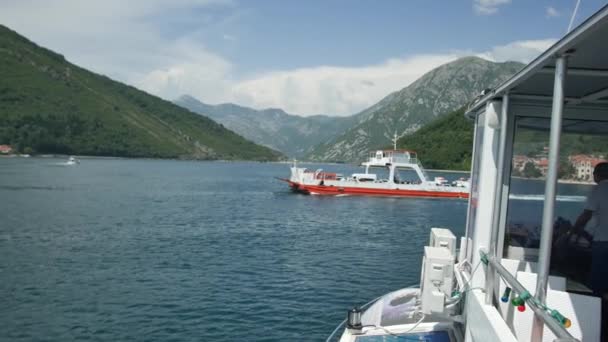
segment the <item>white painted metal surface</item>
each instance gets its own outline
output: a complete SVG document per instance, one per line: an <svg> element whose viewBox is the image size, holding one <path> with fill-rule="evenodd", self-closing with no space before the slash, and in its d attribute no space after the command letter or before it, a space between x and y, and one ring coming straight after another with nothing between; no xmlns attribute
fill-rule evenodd
<svg viewBox="0 0 608 342"><path fill-rule="evenodd" d="M546 253L551 240L543 236L544 252L512 249L502 250L506 220L506 205L509 198L509 185L497 185L498 164L506 164L512 156L515 117L546 118L558 115L566 119L588 120L591 125L581 125L580 132L591 132L598 122L608 123L608 45L604 44L608 37L608 5L580 25L512 78L494 90L487 93L468 110L467 116L475 118L483 129L476 130L475 141L483 141L480 146L475 145L474 156L479 172L471 186L472 191L467 219L467 236L461 240L461 249L454 273L461 294L445 300L449 320L441 323L460 331L457 322L464 322L463 339L470 342L495 341L504 342L531 341L532 310L521 312L515 310L513 305L499 303L499 298L488 296L488 303L483 289L487 286L484 266L479 267L481 258L478 253L479 249L489 250L491 246L496 255L520 256L521 260L503 260L493 266L502 273L496 278L500 293L505 290L505 278L521 291L535 294L539 268L542 278L547 277L550 254ZM565 336L569 334L583 341L598 341L600 336L599 319L601 310L599 298L566 292L566 279L550 276L539 281L541 290L548 283L546 302L542 303L532 296L526 302L533 306L537 316L542 317L556 332ZM554 57L570 53L568 87L560 88L564 95L553 96L554 80L546 75L563 72L561 62L556 62ZM556 327L557 322L565 322L546 317L554 308L572 321L572 326L563 333L568 324ZM499 126L506 135L504 150L504 160L500 163L498 131ZM433 328L424 324L416 325L408 321L404 326L393 325L402 332L411 329ZM507 113L501 113L501 97L509 92L509 104ZM542 336L542 341L551 341L555 337L545 326ZM385 335L391 334L376 326L384 322L375 320L374 334ZM535 259L539 255L546 255L541 265L523 260L527 258ZM498 221L498 238L493 240L490 227ZM374 163L386 162L386 155L376 154ZM552 133L554 142L560 137L556 124ZM550 223L553 215L546 214L544 229ZM509 177L509 167L501 168L505 177ZM495 119L505 114L509 122L501 121ZM422 278L423 283L430 269L425 269ZM381 306L375 309L375 315L384 311ZM353 336L348 336L342 341L354 341ZM550 171L555 173L557 165L552 165ZM552 100L558 110L552 112ZM437 321L438 316L424 318ZM560 148L552 148L554 154ZM500 206L493 205L500 200ZM541 342L540 336L534 342Z"/></svg>
<svg viewBox="0 0 608 342"><path fill-rule="evenodd" d="M474 224L476 228L471 238L473 242L472 264L476 265L480 262L479 249L488 249L491 239L491 231L489 228L492 224L492 211L494 207L495 191L495 186L497 171L497 152L496 150L499 131L489 127L489 121L492 116L499 116L500 111L502 106L501 102L496 101L488 103L483 117L486 119L483 140L484 142L479 151L477 156L481 158L481 162L478 186L480 190L477 202L470 205L477 205L477 214ZM480 268L473 276L472 283L473 287L485 287L485 271Z"/></svg>

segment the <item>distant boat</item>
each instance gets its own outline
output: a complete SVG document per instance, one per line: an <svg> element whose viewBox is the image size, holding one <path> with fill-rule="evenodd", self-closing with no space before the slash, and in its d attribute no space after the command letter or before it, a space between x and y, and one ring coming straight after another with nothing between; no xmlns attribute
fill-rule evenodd
<svg viewBox="0 0 608 342"><path fill-rule="evenodd" d="M462 177L452 182L452 186L458 187L469 188L470 188L470 180L467 178Z"/></svg>
<svg viewBox="0 0 608 342"><path fill-rule="evenodd" d="M433 181L429 179L416 156L414 151L396 150L381 150L372 152L367 162L362 163L365 168L365 173L356 173L349 177L345 177L341 174L324 172L320 170L311 170L304 168L298 168L295 162L291 169L291 178L283 180L289 184L293 191L313 195L355 195L378 196L419 197L454 198L460 198L465 199L469 197L469 181L463 178L451 184L443 177L435 177ZM414 170L419 179L413 181L403 181L399 179L398 170L407 169ZM388 169L388 179L378 179L377 174L369 172L371 168Z"/></svg>
<svg viewBox="0 0 608 342"><path fill-rule="evenodd" d="M68 160L65 164L68 165L76 165L80 163L80 161L74 157L72 156L70 156Z"/></svg>

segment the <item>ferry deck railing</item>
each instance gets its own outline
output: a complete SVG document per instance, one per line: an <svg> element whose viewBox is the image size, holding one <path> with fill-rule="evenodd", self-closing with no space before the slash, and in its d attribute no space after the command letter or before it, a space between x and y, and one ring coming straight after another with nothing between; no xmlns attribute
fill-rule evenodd
<svg viewBox="0 0 608 342"><path fill-rule="evenodd" d="M548 314L546 310L537 305L538 300L533 296L525 300L529 307L533 310L537 317L541 319L546 325L558 338L554 341L565 342L581 342L575 338L554 318ZM493 268L514 291L520 294L525 293L529 293L527 289L506 269L493 256L489 255L484 251L480 251L482 260L487 260L487 265Z"/></svg>
<svg viewBox="0 0 608 342"><path fill-rule="evenodd" d="M374 155L369 158L368 161L374 163L382 163L386 162L399 163L407 163L414 164L419 163L418 159L416 158L407 157L403 156L394 156L377 157Z"/></svg>

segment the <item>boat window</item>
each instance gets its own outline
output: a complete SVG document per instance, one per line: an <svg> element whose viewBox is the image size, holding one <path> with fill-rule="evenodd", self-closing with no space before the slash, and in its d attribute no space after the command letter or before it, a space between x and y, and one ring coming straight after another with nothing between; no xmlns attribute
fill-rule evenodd
<svg viewBox="0 0 608 342"><path fill-rule="evenodd" d="M472 239L474 235L475 223L477 212L477 206L479 195L479 175L481 163L481 156L480 149L482 145L484 132L485 113L477 115L475 127L475 135L473 151L473 163L471 171L471 183L469 203L467 217L466 232L465 236Z"/></svg>
<svg viewBox="0 0 608 342"><path fill-rule="evenodd" d="M559 160L559 167L552 256L552 272L567 276L571 279L584 281L587 270L579 265L590 265L582 261L590 258L590 245L584 238L577 241L568 238L566 234L584 208L586 197L594 185L593 178L593 167L608 156L608 122L581 120L563 120ZM515 117L515 125L511 171L503 254L505 258L532 261L537 261L544 202L545 181L548 165L550 119L533 117ZM566 260L576 260L577 265Z"/></svg>

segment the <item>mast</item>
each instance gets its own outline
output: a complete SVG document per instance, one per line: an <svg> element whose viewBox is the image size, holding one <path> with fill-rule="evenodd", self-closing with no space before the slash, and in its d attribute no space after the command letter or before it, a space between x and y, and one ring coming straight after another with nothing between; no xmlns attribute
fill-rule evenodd
<svg viewBox="0 0 608 342"><path fill-rule="evenodd" d="M575 18L580 4L580 0L577 0L574 10L571 17L567 31L568 34L571 31L573 23Z"/></svg>

